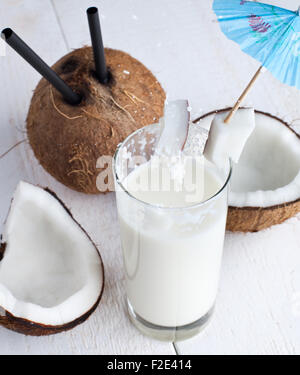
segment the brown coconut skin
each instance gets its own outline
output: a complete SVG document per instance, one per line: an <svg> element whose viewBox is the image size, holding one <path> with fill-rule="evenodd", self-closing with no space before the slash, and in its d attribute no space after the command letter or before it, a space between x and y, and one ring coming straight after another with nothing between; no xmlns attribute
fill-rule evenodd
<svg viewBox="0 0 300 375"><path fill-rule="evenodd" d="M242 208L236 207L229 207L228 217L227 222L227 230L234 232L257 232L270 227L274 225L283 223L285 221L300 212L300 198L299 200L292 202L284 204L271 207L264 208L254 207L246 207Z"/></svg>
<svg viewBox="0 0 300 375"><path fill-rule="evenodd" d="M83 96L82 102L76 106L69 105L56 90L43 78L39 83L33 95L27 119L27 131L29 142L37 159L47 172L59 181L70 188L80 192L95 194L99 193L96 184L96 179L101 170L96 168L96 163L99 157L104 155L113 156L119 143L136 130L147 125L157 122L162 115L166 96L164 91L154 75L140 62L124 52L111 49L105 49L105 53L110 77L108 84L101 85L95 76L92 47L84 47L71 52L56 63L53 68L68 85Z"/></svg>
<svg viewBox="0 0 300 375"><path fill-rule="evenodd" d="M274 225L280 224L294 216L300 212L300 197L298 200L282 204L269 207L237 207L229 206L227 219L226 230L233 232L257 232L268 228ZM287 123L275 116L261 111L254 111L257 113L265 115L277 120L285 126L299 138L300 137ZM206 117L207 117L213 114L231 110L231 108L227 108L210 112L202 116L194 121L195 123Z"/></svg>
<svg viewBox="0 0 300 375"><path fill-rule="evenodd" d="M103 294L105 282L105 275L103 262L100 254L96 246L86 232L81 226L73 217L69 209L65 205L57 196L54 192L47 188L45 190L49 193L56 199L57 199L74 221L87 236L89 240L94 244L95 250L99 256L103 277L103 281L101 290L98 298L94 305L84 314L75 320L64 325L54 326L41 324L28 320L13 316L10 312L4 310L4 314L0 314L0 325L7 329L14 331L18 333L30 336L47 336L56 334L68 331L85 322L96 309L100 302ZM0 243L0 263L4 255L6 246L6 243Z"/></svg>

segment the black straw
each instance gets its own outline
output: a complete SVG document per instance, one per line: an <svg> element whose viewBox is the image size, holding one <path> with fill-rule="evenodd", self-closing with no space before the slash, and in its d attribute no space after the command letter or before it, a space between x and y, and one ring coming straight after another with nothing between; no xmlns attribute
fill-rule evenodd
<svg viewBox="0 0 300 375"><path fill-rule="evenodd" d="M74 105L79 104L81 100L81 96L76 93L54 72L33 50L16 34L9 27L3 30L1 35L11 47L31 65L35 69L51 84L56 88L69 103Z"/></svg>
<svg viewBox="0 0 300 375"><path fill-rule="evenodd" d="M95 6L87 9L87 13L92 43L97 77L101 83L105 84L108 80L108 74L106 64L104 49L101 30L98 10Z"/></svg>

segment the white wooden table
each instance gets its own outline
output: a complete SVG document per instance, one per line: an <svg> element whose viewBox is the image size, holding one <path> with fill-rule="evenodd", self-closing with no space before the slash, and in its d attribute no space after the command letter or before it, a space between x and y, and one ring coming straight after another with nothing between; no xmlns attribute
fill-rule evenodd
<svg viewBox="0 0 300 375"><path fill-rule="evenodd" d="M24 143L0 160L0 223L4 221L14 189L20 179L50 187L67 203L76 218L87 230L101 251L106 268L106 286L102 304L87 322L68 333L42 338L25 337L0 328L0 354L176 354L300 354L300 217L257 234L226 234L224 260L216 313L210 326L196 338L175 345L155 341L142 336L129 322L125 312L122 262L114 194L103 196L87 196L72 191L55 181L38 165L28 144ZM220 31L211 7L212 0L92 0L0 0L0 28L10 27L20 34L50 65L71 49L90 43L85 11L88 6L94 5L100 8L105 46L125 50L139 59L154 72L171 98L189 98L193 107L194 117L207 111L231 105L257 68L258 63L241 52L238 46L227 40ZM0 57L0 154L25 137L25 120L32 91L41 77L8 47L5 56ZM290 121L300 118L300 92L277 82L269 73L265 73L248 98L246 103ZM273 0L268 2L295 9L299 6L299 0ZM300 130L299 120L293 123ZM4 54L3 45L0 54Z"/></svg>

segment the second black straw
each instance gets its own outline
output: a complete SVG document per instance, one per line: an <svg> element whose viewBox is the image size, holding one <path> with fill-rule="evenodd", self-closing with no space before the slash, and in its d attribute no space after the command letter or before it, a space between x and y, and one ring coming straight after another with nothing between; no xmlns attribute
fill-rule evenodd
<svg viewBox="0 0 300 375"><path fill-rule="evenodd" d="M92 43L95 63L96 73L97 77L101 83L106 84L108 81L108 74L105 57L104 49L99 16L98 10L96 7L88 8L87 13Z"/></svg>

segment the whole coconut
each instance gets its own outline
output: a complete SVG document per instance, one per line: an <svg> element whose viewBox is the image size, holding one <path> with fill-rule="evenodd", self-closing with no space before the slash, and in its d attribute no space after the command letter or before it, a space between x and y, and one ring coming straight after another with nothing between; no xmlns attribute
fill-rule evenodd
<svg viewBox="0 0 300 375"><path fill-rule="evenodd" d="M52 67L69 86L82 95L82 102L76 106L69 105L56 90L43 77L35 90L31 103L27 120L27 130L29 142L38 161L52 176L65 185L77 191L86 193L95 194L99 193L96 184L96 178L101 171L95 167L99 157L104 155L113 156L118 144L124 140L127 136L139 128L157 122L162 115L165 99L165 92L153 74L141 63L126 53L111 49L105 49L106 60L109 72L109 81L105 86L96 79L92 47L83 47L72 52L65 56Z"/></svg>

